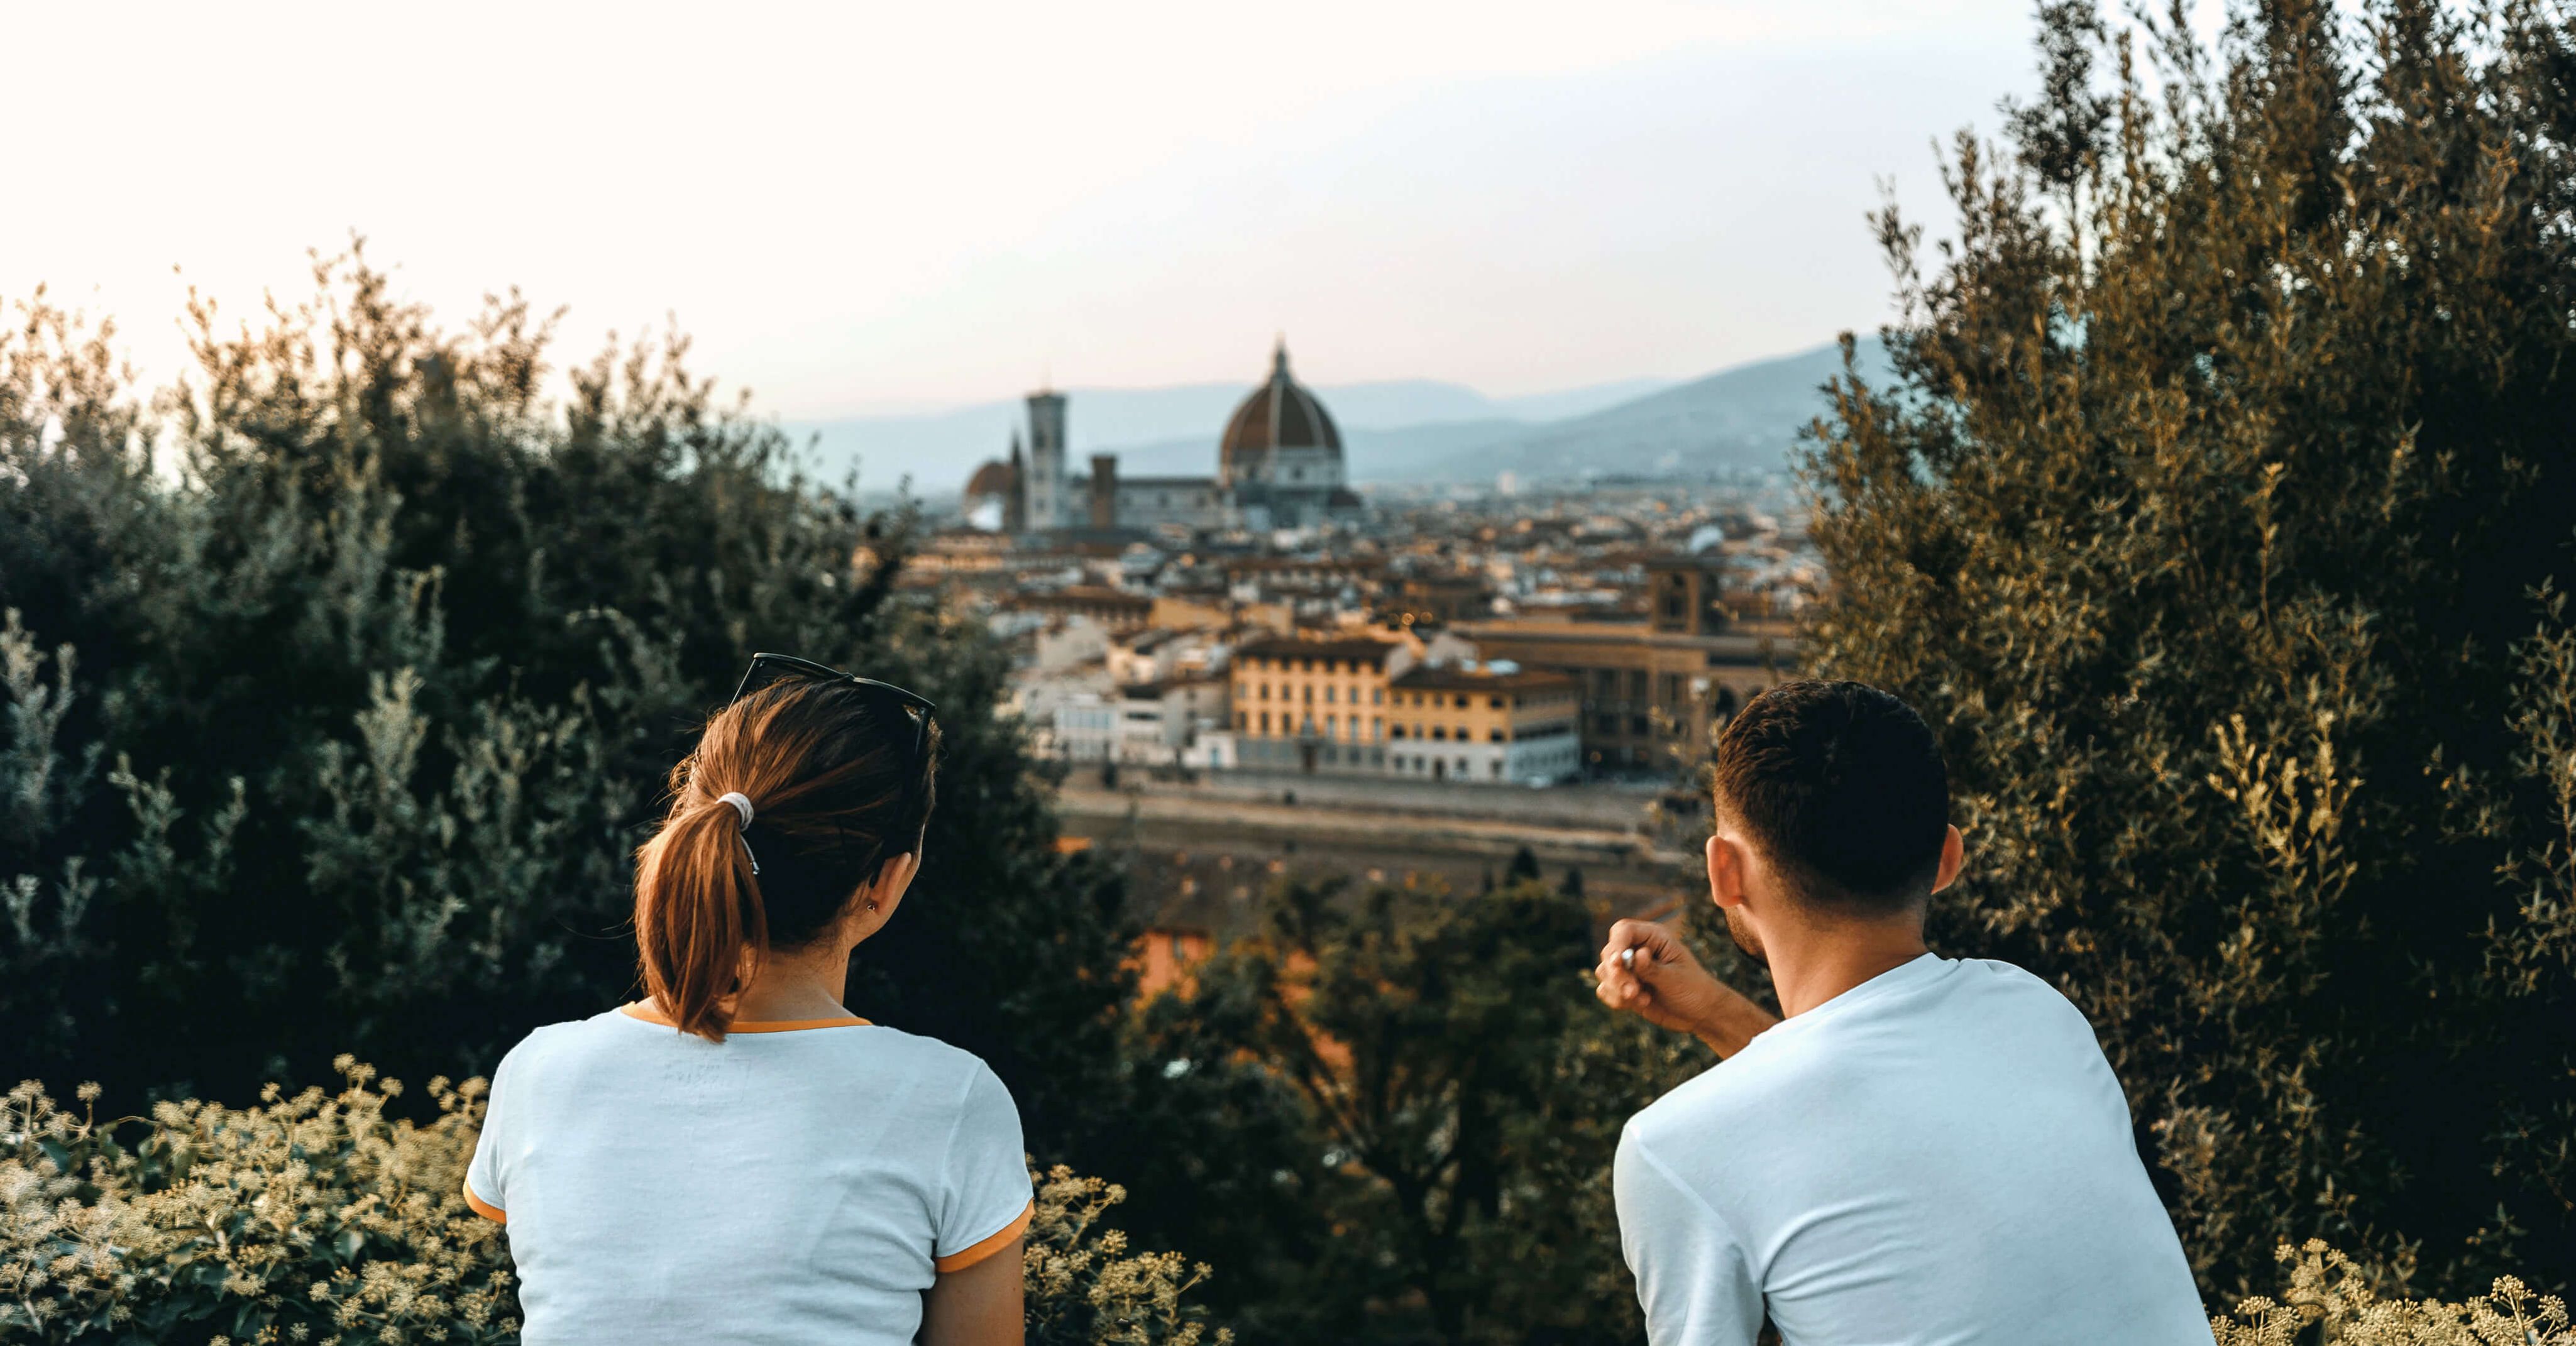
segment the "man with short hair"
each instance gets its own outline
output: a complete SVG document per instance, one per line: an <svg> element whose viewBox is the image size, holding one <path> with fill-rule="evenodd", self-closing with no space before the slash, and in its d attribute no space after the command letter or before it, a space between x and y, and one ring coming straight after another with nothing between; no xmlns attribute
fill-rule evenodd
<svg viewBox="0 0 2576 1346"><path fill-rule="evenodd" d="M2185 1256L2137 1151L2126 1100L2083 1015L2050 985L2007 963L1935 956L1922 941L1926 903L1959 873L1964 843L1949 819L1947 774L1928 726L1898 698L1855 682L1781 684L1753 700L1726 728L1717 745L1714 834L1706 845L1710 892L1739 948L1770 970L1783 1019L1717 982L1665 927L1629 920L1613 926L1597 975L1602 1002L1698 1036L1725 1059L1630 1119L1616 1153L1615 1194L1624 1250L1655 1346L1751 1346L1767 1313L1786 1343L2201 1343L2211 1335Z"/></svg>

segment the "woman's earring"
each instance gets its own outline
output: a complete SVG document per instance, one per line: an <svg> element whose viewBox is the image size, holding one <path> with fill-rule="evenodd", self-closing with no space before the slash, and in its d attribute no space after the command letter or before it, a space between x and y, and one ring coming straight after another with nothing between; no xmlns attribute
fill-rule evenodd
<svg viewBox="0 0 2576 1346"><path fill-rule="evenodd" d="M870 901L866 904L868 912L876 912L879 908L879 904L874 901Z"/></svg>

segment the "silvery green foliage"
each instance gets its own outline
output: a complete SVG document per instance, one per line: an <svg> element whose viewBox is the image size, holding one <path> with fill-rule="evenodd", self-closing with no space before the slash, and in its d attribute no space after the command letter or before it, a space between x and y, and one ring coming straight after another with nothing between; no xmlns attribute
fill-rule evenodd
<svg viewBox="0 0 2576 1346"><path fill-rule="evenodd" d="M1946 167L1959 233L1933 252L1891 207L1878 221L1904 314L1888 334L1895 382L1839 381L1805 464L1819 497L1814 531L1837 583L1807 645L1817 672L1867 680L1906 695L1942 734L1972 855L1968 878L1932 912L1938 948L2014 960L2054 982L2088 1013L2131 1096L2146 1153L2208 1291L2268 1284L2272 1249L2322 1235L2389 1279L2460 1296L2509 1269L2559 1276L2576 1263L2576 990L2568 912L2570 638L2562 606L2576 525L2576 34L2546 5L2249 3L2208 50L2179 11L2112 34L2080 0L2042 4L2048 97L2015 112L2005 147L1962 135Z"/></svg>
<svg viewBox="0 0 2576 1346"><path fill-rule="evenodd" d="M910 512L862 512L847 490L805 478L791 444L685 368L684 339L619 345L549 381L550 321L515 296L494 299L461 331L443 328L356 254L316 260L314 296L237 323L200 300L188 312L194 367L173 387L139 391L109 357L114 331L32 297L0 332L0 743L0 1072L99 1078L118 1100L173 1086L235 1097L270 1079L313 1080L344 1050L416 1076L481 1072L533 1025L598 1012L632 988L631 856L657 812L662 778L756 648L789 650L919 687L942 703L948 744L919 896L862 960L854 986L872 1017L947 1038L990 1058L1020 1096L1034 1141L1061 1149L1113 1063L1125 922L1118 886L1094 861L1055 855L1046 781L1015 722L996 716L1008 662L977 627L898 593Z"/></svg>

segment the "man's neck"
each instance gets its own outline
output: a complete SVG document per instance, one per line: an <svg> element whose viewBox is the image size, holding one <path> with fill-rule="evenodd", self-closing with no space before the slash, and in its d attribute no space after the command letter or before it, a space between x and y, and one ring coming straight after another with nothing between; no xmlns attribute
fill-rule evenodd
<svg viewBox="0 0 2576 1346"><path fill-rule="evenodd" d="M1807 931L1768 950L1772 980L1784 1017L1795 1017L1926 953L1919 919L1896 922L1840 922Z"/></svg>

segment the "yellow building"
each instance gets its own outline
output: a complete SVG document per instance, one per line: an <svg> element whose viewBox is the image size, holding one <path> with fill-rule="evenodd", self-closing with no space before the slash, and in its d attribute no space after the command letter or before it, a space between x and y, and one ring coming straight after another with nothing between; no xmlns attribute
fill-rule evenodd
<svg viewBox="0 0 2576 1346"><path fill-rule="evenodd" d="M1231 673L1238 764L1253 769L1378 773L1386 770L1387 701L1390 679L1420 656L1420 642L1408 635L1399 638L1267 639L1247 643L1235 652Z"/></svg>
<svg viewBox="0 0 2576 1346"><path fill-rule="evenodd" d="M1562 673L1522 669L1507 663L1470 666L1418 666L1406 669L1389 682L1389 772L1434 779L1498 782L1553 781L1578 772L1582 764L1578 725L1582 702L1579 681Z"/></svg>
<svg viewBox="0 0 2576 1346"><path fill-rule="evenodd" d="M1425 666L1421 641L1407 634L1396 638L1281 639L1250 642L1236 652L1230 676L1238 763L1245 768L1492 782L1556 779L1580 769L1581 683L1563 674L1509 666Z"/></svg>

